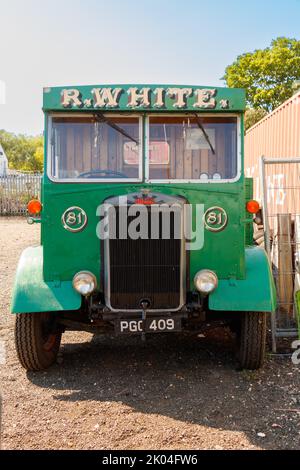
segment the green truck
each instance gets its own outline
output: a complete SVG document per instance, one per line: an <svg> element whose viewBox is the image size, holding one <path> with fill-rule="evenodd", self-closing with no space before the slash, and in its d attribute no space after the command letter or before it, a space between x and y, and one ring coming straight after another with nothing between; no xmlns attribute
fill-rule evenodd
<svg viewBox="0 0 300 470"><path fill-rule="evenodd" d="M266 316L275 309L276 299L271 271L265 251L253 244L253 219L260 206L252 198L252 180L244 177L243 148L245 96L243 90L211 87L166 85L98 85L45 88L43 95L43 108L45 115L45 159L41 201L33 200L28 205L29 223L41 223L41 246L29 247L23 252L17 270L12 302L12 313L16 314L16 348L21 364L28 370L43 370L55 362L63 332L67 330L84 330L89 332L122 335L135 334L144 339L153 332L166 334L187 330L200 331L204 324L217 322L230 326L236 335L239 364L242 368L257 369L263 364L266 336Z"/></svg>

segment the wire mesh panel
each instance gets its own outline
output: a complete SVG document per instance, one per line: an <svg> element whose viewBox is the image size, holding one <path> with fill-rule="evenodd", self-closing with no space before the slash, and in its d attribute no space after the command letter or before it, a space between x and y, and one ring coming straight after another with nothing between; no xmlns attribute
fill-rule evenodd
<svg viewBox="0 0 300 470"><path fill-rule="evenodd" d="M37 198L40 196L41 182L41 174L14 174L0 177L0 215L21 215L26 213L26 207L29 200L33 198Z"/></svg>
<svg viewBox="0 0 300 470"><path fill-rule="evenodd" d="M277 348L278 338L285 338L298 336L298 323L299 315L296 294L300 289L300 162L300 158L283 159L273 159L262 157L261 162L261 176L265 239L265 246L271 263L277 294L277 309L272 318L272 329L273 349L274 353Z"/></svg>

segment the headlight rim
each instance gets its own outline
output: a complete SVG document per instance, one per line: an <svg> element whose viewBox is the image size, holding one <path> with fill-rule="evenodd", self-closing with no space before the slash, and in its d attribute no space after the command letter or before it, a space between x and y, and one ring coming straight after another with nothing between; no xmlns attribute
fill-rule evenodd
<svg viewBox="0 0 300 470"><path fill-rule="evenodd" d="M203 295L208 295L215 291L218 286L218 282L219 282L217 274L212 270L208 269L202 269L196 273L194 277L194 285L197 291L198 292ZM199 283L199 276L204 273L212 275L214 282L212 282L213 286L212 290L206 291L199 289L198 285L197 284L197 279Z"/></svg>
<svg viewBox="0 0 300 470"><path fill-rule="evenodd" d="M91 295L97 288L97 279L95 275L91 271L85 270L83 270L78 272L73 276L72 285L74 290L81 295L85 297L87 297ZM78 280L78 277L84 275L90 276L90 284L94 283L93 284L93 289L88 292L85 293L76 288L76 280Z"/></svg>

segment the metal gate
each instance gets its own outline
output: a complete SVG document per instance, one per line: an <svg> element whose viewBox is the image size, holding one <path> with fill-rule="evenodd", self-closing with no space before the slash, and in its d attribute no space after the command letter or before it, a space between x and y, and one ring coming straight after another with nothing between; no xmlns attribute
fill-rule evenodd
<svg viewBox="0 0 300 470"><path fill-rule="evenodd" d="M271 158L261 157L260 164L260 173L261 193L265 240L265 247L271 264L277 292L277 309L272 315L271 325L272 333L272 350L276 353L279 338L290 338L299 336L297 327L299 316L296 299L296 293L300 291L300 158Z"/></svg>

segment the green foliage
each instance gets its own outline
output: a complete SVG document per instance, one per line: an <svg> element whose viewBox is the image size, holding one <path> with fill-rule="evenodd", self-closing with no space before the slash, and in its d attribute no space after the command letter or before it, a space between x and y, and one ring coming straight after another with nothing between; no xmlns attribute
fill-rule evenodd
<svg viewBox="0 0 300 470"><path fill-rule="evenodd" d="M231 65L226 67L224 78L228 87L246 88L248 107L255 108L261 108L268 112L276 108L293 94L293 82L300 78L300 41L291 38L279 37L271 42L269 47L240 55Z"/></svg>
<svg viewBox="0 0 300 470"><path fill-rule="evenodd" d="M245 114L245 129L246 131L255 124L268 114L263 108L256 108L258 109L251 108L247 108Z"/></svg>
<svg viewBox="0 0 300 470"><path fill-rule="evenodd" d="M14 169L22 171L42 172L43 168L43 137L39 136L31 137L33 136L16 135L0 129L0 142L7 156L10 169Z"/></svg>

